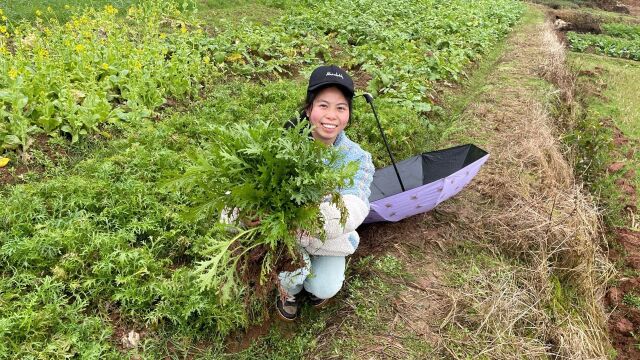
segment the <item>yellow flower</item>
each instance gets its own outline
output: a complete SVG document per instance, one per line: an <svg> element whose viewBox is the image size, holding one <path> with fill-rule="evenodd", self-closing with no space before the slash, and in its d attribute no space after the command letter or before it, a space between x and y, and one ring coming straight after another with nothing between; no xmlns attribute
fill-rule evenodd
<svg viewBox="0 0 640 360"><path fill-rule="evenodd" d="M2 18L1 16L2 21L7 21L7 17L3 15Z"/></svg>
<svg viewBox="0 0 640 360"><path fill-rule="evenodd" d="M42 16L42 12L40 10L36 10L35 13L36 16L38 17Z"/></svg>
<svg viewBox="0 0 640 360"><path fill-rule="evenodd" d="M101 66L102 69L107 70L109 69L109 65L106 63L102 63Z"/></svg>
<svg viewBox="0 0 640 360"><path fill-rule="evenodd" d="M15 80L18 75L18 71L14 68L11 68L8 73L9 78L13 80Z"/></svg>
<svg viewBox="0 0 640 360"><path fill-rule="evenodd" d="M135 6L133 6L128 9L128 14L129 16L133 16L135 15L137 10Z"/></svg>
<svg viewBox="0 0 640 360"><path fill-rule="evenodd" d="M141 70L142 68L142 64L140 62L136 61L135 65L134 63L134 68L137 70Z"/></svg>
<svg viewBox="0 0 640 360"><path fill-rule="evenodd" d="M45 34L47 35L51 35L51 30L49 28L45 28L44 31Z"/></svg>
<svg viewBox="0 0 640 360"><path fill-rule="evenodd" d="M44 49L40 49L37 51L37 55L41 58L46 58L50 55L49 54L48 50Z"/></svg>
<svg viewBox="0 0 640 360"><path fill-rule="evenodd" d="M76 44L78 45L75 45L75 51L79 53L83 52L85 49L84 45L80 44Z"/></svg>
<svg viewBox="0 0 640 360"><path fill-rule="evenodd" d="M70 8L71 7L67 4L65 4L64 7L64 9L69 10Z"/></svg>
<svg viewBox="0 0 640 360"><path fill-rule="evenodd" d="M203 57L203 61L205 64L209 64L210 62L210 58L209 56L205 56Z"/></svg>
<svg viewBox="0 0 640 360"><path fill-rule="evenodd" d="M3 25L0 25L0 34L6 34L7 32L7 27Z"/></svg>
<svg viewBox="0 0 640 360"><path fill-rule="evenodd" d="M110 15L114 15L118 13L118 9L109 4L104 7L105 12Z"/></svg>
<svg viewBox="0 0 640 360"><path fill-rule="evenodd" d="M51 12L49 13L53 12L53 10L50 5L49 7L48 5L47 10L47 12Z"/></svg>
<svg viewBox="0 0 640 360"><path fill-rule="evenodd" d="M4 13L1 7L0 9L0 15L3 15Z"/></svg>
<svg viewBox="0 0 640 360"><path fill-rule="evenodd" d="M179 30L183 33L186 33L187 31L187 29L184 23L182 23L181 26L181 30Z"/></svg>
<svg viewBox="0 0 640 360"><path fill-rule="evenodd" d="M164 33L160 33L159 35L160 39L164 39L168 36Z"/></svg>

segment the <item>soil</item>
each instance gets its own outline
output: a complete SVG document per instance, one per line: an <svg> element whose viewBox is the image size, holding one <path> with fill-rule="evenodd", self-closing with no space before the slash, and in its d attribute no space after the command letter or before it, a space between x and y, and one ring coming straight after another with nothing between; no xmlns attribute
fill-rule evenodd
<svg viewBox="0 0 640 360"><path fill-rule="evenodd" d="M369 81L373 78L370 74L363 70L358 67L352 72L352 76L354 83L354 88L360 91L364 91L367 89Z"/></svg>
<svg viewBox="0 0 640 360"><path fill-rule="evenodd" d="M640 359L640 349L637 345L638 341L634 336L640 328L640 306L631 305L624 302L625 295L631 295L640 296L640 277L630 279L621 279L619 286L611 287L608 291L607 304L611 313L608 323L609 334L612 344L616 349L618 353L617 359L621 360L632 359ZM622 264L624 268L640 271L640 232L621 228L614 230L614 241L621 246L624 251L612 251L609 255L612 262ZM625 162L618 161L608 165L607 172L612 173L618 173L624 171L623 176L615 181L621 195L620 200L623 205L624 212L637 213L637 190L631 180L635 175L635 169L625 170ZM607 125L613 128L614 135L613 142L617 153L625 153L625 148L634 147L629 145L630 140L616 127L612 124ZM618 156L630 158L633 154L628 154Z"/></svg>
<svg viewBox="0 0 640 360"><path fill-rule="evenodd" d="M258 339L268 333L273 323L272 319L266 319L257 325L248 327L245 331L239 331L229 336L226 341L225 344L226 353L233 354L240 352L248 348Z"/></svg>
<svg viewBox="0 0 640 360"><path fill-rule="evenodd" d="M637 17L640 16L640 0L625 0L621 2L623 3L628 7L630 11L630 15Z"/></svg>
<svg viewBox="0 0 640 360"><path fill-rule="evenodd" d="M30 172L41 173L45 170L43 166L31 164L30 157L28 154L21 154L22 160L16 165L10 163L6 166L0 169L0 185L8 185L18 183L22 181L22 175ZM65 151L53 147L48 144L48 136L41 134L34 137L32 146L30 147L39 149L44 152L47 157L53 161L55 161L66 155Z"/></svg>
<svg viewBox="0 0 640 360"><path fill-rule="evenodd" d="M610 288L607 293L606 301L612 312L608 322L609 334L613 345L618 352L617 360L623 360L640 359L640 348L637 347L638 341L634 336L640 329L640 304L634 304L624 299L629 299L633 296L640 297L640 277L622 278L618 285ZM635 270L640 270L640 232L636 232L625 229L618 229L616 231L618 242L624 247L624 254L616 253L615 256L624 260L626 265Z"/></svg>

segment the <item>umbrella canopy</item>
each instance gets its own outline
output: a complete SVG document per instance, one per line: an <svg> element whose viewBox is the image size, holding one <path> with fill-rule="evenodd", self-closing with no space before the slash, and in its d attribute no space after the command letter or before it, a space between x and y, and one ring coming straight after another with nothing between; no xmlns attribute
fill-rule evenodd
<svg viewBox="0 0 640 360"><path fill-rule="evenodd" d="M398 221L411 216L431 210L439 204L457 194L463 187L469 183L489 157L488 153L472 144L468 144L447 149L424 153L399 162L391 166L376 170L371 187L370 206L370 213L363 223L369 223L381 221Z"/></svg>

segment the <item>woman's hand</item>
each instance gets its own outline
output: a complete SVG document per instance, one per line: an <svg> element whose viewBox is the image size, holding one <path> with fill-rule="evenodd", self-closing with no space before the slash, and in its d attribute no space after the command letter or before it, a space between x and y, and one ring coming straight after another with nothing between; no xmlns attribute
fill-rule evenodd
<svg viewBox="0 0 640 360"><path fill-rule="evenodd" d="M252 228L257 226L260 225L262 218L261 220L260 216L257 216L255 212L250 212L247 214L245 214L240 217L240 222L245 226L248 228Z"/></svg>
<svg viewBox="0 0 640 360"><path fill-rule="evenodd" d="M255 217L255 214L247 214L249 215L245 216L240 219L243 224L248 228L252 228L257 226L261 224L261 218L259 217Z"/></svg>
<svg viewBox="0 0 640 360"><path fill-rule="evenodd" d="M310 240L311 236L307 231L303 230L298 230L297 235L298 242L302 247L306 247L310 244Z"/></svg>

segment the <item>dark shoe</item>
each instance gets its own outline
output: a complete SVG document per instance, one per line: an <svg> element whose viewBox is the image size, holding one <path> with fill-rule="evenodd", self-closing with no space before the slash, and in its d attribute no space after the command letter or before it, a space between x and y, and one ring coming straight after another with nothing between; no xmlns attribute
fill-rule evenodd
<svg viewBox="0 0 640 360"><path fill-rule="evenodd" d="M286 296L283 303L283 298L278 293L276 296L276 304L277 312L280 318L286 321L292 321L296 319L298 314L299 304L295 297L296 296Z"/></svg>
<svg viewBox="0 0 640 360"><path fill-rule="evenodd" d="M318 309L323 307L328 303L330 299L323 299L319 298L312 294L309 294L309 301L310 303L313 307Z"/></svg>

